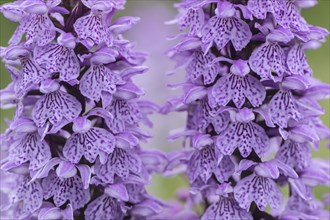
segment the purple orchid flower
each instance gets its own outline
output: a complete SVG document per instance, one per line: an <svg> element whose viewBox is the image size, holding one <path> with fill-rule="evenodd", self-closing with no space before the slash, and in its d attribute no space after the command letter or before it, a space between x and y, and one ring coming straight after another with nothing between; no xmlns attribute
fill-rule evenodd
<svg viewBox="0 0 330 220"><path fill-rule="evenodd" d="M164 204L147 193L145 187L149 182L151 172L162 172L167 162L166 156L158 151L144 151L139 144L150 136L140 128L140 123L153 126L146 116L160 109L151 102L139 100L144 93L132 80L132 76L144 73L148 68L142 65L146 57L144 53L134 51L133 44L125 39L122 34L133 26L139 19L131 17L124 17L112 22L116 11L124 8L126 0L64 0L18 0L0 6L0 10L8 19L20 23L7 48L1 48L1 57L14 82L1 91L1 108L9 108L16 107L16 112L5 133L1 135L2 149L6 156L1 163L1 177L6 177L1 198L7 195L8 203L3 208L4 217L10 219L117 219L147 219L160 213Z"/></svg>
<svg viewBox="0 0 330 220"><path fill-rule="evenodd" d="M162 108L162 112L187 111L187 122L184 130L171 135L171 140L182 136L191 148L169 154L169 161L164 174L173 176L178 173L187 173L190 185L190 194L185 201L188 208L199 207L202 220L225 219L319 219L328 218L329 214L325 209L323 203L315 199L312 192L314 186L329 184L329 166L319 160L312 158L311 152L319 148L320 140L329 139L330 133L318 117L325 113L317 101L329 96L329 86L314 79L304 52L323 42L328 34L327 30L309 25L300 14L300 9L310 7L316 4L317 0L249 0L243 1L209 0L198 1L183 0L176 5L180 14L170 23L177 23L181 30L188 29L185 33L179 34L180 42L166 53L177 63L176 68L183 67L186 71L185 82L179 85L183 88L184 94L171 100ZM198 219L197 213L189 214L190 219ZM284 186L288 186L289 193L280 190Z"/></svg>

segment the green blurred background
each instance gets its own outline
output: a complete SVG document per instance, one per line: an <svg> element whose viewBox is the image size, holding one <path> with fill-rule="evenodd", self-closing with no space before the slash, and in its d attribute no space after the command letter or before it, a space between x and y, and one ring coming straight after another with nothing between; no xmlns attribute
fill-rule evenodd
<svg viewBox="0 0 330 220"><path fill-rule="evenodd" d="M143 44L138 36L141 36L145 42L151 42L155 41L155 37L153 37L152 32L156 32L162 30L169 30L163 22L174 18L176 11L172 6L175 1L169 0L128 0L127 9L120 14L127 15L141 16L141 27L144 23L144 17L149 20L151 16L154 18L153 25L157 25L157 30L153 30L149 32L147 24L140 28L145 30L142 35L134 32L134 27L130 32L130 39L139 43ZM151 142L152 147L162 149L166 151L171 151L171 149L178 149L182 146L178 142L170 143L166 142L165 138L171 129L183 126L185 116L173 114L170 117L156 116L151 119L156 122L156 128L151 132L155 137ZM309 63L314 72L314 76L326 83L330 83L330 72L329 68L330 50L330 44L328 40L320 49L307 52ZM187 185L186 181L184 177L168 178L163 178L159 176L155 176L149 189L153 194L165 199L169 199L174 197L176 189ZM312 8L303 10L303 15L308 22L314 25L323 27L329 30L330 20L329 16L330 12L330 0L319 0L318 5ZM0 46L6 46L9 39L16 27L16 23L10 22L0 15ZM152 50L146 46L140 49L151 52L151 57L155 57L168 65L170 63L162 53L170 46L164 44L163 46L157 45L158 50ZM10 76L5 70L3 63L0 63L0 86L2 90L10 81ZM0 110L0 131L2 132L6 129L5 118L12 118L13 110ZM160 95L167 93L166 90L160 91L159 87L152 89L152 83L145 83L140 79L141 84L147 91L147 98L149 98L148 93L155 93ZM327 126L330 127L330 119L329 115L330 109L330 104L329 99L321 102L327 113L321 117ZM315 157L327 158L329 163L329 151L322 141L319 152L314 152ZM166 74L162 67L154 71L151 67L151 71L155 79L160 79ZM324 193L330 188L322 187L317 187L315 191L318 198ZM157 99L158 104L163 104L166 98L159 99L150 97L150 99ZM172 32L166 35L175 34L176 28L171 28ZM0 0L1 4L12 1L4 0ZM171 124L171 121L179 121L179 126L177 123ZM163 16L157 12L161 10L164 12ZM164 39L157 39L161 42ZM153 64L146 63L148 66ZM160 63L155 66L159 67ZM145 17L147 14L149 17Z"/></svg>

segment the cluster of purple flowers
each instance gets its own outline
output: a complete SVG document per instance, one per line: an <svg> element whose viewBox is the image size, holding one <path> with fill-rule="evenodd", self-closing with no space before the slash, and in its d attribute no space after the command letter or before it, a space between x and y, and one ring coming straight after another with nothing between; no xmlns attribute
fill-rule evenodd
<svg viewBox="0 0 330 220"><path fill-rule="evenodd" d="M1 164L2 174L2 193L8 194L8 199L1 218L7 219L80 219L93 220L130 218L143 219L160 212L162 203L149 195L144 187L149 181L151 172L160 171L166 160L162 153L155 151L143 151L138 142L147 140L150 136L139 128L139 122L152 126L146 115L158 110L157 105L138 99L144 93L130 78L137 74L141 74L148 69L142 65L146 57L144 53L134 51L134 45L122 37L122 33L130 29L139 19L132 17L122 17L112 21L116 11L124 8L125 0L19 0L0 6L0 10L7 18L20 24L10 40L8 48L1 48L1 56L13 81L1 93L1 108L16 107L16 112L5 133L1 135L1 148L6 155Z"/></svg>
<svg viewBox="0 0 330 220"><path fill-rule="evenodd" d="M311 157L311 150L317 150L321 139L330 139L330 130L323 125L319 117L324 111L317 101L329 96L330 86L314 79L304 51L316 48L324 41L329 32L322 28L309 25L300 14L301 9L310 7L316 4L315 0L184 0L177 4L180 13L173 22L178 24L181 30L189 29L177 37L182 38L177 45L168 51L168 55L177 62L177 67L184 67L186 71L186 81L181 84L184 94L180 97L170 100L163 109L164 114L171 111L187 111L187 122L184 131L171 135L171 138L183 137L187 139L191 148L170 154L168 168L169 173L187 172L191 186L186 209L191 210L197 206L202 211L201 220L241 219L328 219L329 214L324 208L324 204L313 197L313 187L330 184L329 165L325 162ZM198 215L185 211L187 219L199 219ZM287 189L282 192L281 187Z"/></svg>

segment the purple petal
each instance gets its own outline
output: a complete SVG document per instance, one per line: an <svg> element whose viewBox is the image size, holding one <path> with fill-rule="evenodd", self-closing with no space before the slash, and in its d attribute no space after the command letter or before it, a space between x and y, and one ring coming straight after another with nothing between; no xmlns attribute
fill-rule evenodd
<svg viewBox="0 0 330 220"><path fill-rule="evenodd" d="M24 213L31 214L41 207L43 199L43 190L40 183L38 181L30 182L29 183L30 180L27 176L23 181L18 187L15 196L13 197L13 201L16 202L22 200L22 214Z"/></svg>
<svg viewBox="0 0 330 220"><path fill-rule="evenodd" d="M265 132L263 128L257 124L252 122L244 123L236 122L230 124L228 128L221 134L217 137L216 146L223 154L228 155L232 154L237 147L243 157L247 157L252 151L253 148L259 157L262 157L269 147L269 139Z"/></svg>
<svg viewBox="0 0 330 220"><path fill-rule="evenodd" d="M49 145L44 141L42 141L37 133L32 133L24 136L22 138L19 142L14 143L11 147L9 152L9 156L15 161L17 165L19 165L29 161L29 169L33 171L37 170L43 167L51 158L51 154Z"/></svg>
<svg viewBox="0 0 330 220"><path fill-rule="evenodd" d="M130 211L132 215L134 215L143 217L147 218L145 217L151 216L157 214L161 212L162 208L157 202L150 199L148 200L146 200L133 206L132 210Z"/></svg>
<svg viewBox="0 0 330 220"><path fill-rule="evenodd" d="M265 161L267 162L259 163L254 169L255 173L259 176L265 177L268 178L277 179L279 176L280 175L278 167L276 163L272 161Z"/></svg>
<svg viewBox="0 0 330 220"><path fill-rule="evenodd" d="M223 18L215 16L209 20L208 25L204 29L202 35L202 42L205 44L210 44L214 41L220 51L230 40L232 42L234 47L236 51L242 50L249 42L252 36L249 26L245 22L238 18L234 17L229 17Z"/></svg>
<svg viewBox="0 0 330 220"><path fill-rule="evenodd" d="M258 164L258 163L251 160L246 159L242 159L239 163L238 167L236 171L237 173L241 173L241 172L249 169L253 166Z"/></svg>
<svg viewBox="0 0 330 220"><path fill-rule="evenodd" d="M44 180L43 178L42 184L44 191L44 198L47 199L53 197L54 204L58 207L64 204L68 199L74 210L83 207L90 199L90 195L89 190L84 189L83 181L77 176L62 179L58 178L54 172L51 172Z"/></svg>
<svg viewBox="0 0 330 220"><path fill-rule="evenodd" d="M261 46L254 50L249 60L249 62L251 69L263 79L271 79L275 81L279 81L283 76L285 72L286 60L284 51L283 50L277 43L271 43L267 42L267 43L261 45ZM272 75L274 74L274 71L276 75Z"/></svg>
<svg viewBox="0 0 330 220"><path fill-rule="evenodd" d="M111 132L116 133L118 133L124 131L126 127L130 126L131 125L135 125L138 121L140 113L138 107L135 103L122 100L115 100L106 108L113 116L114 117L110 120L105 120L105 121Z"/></svg>
<svg viewBox="0 0 330 220"><path fill-rule="evenodd" d="M77 174L77 170L74 164L71 163L66 161L61 161L56 169L56 173L59 178L69 178L75 176Z"/></svg>
<svg viewBox="0 0 330 220"><path fill-rule="evenodd" d="M218 63L212 63L212 61L216 58L212 53L208 53L204 55L202 51L197 51L193 53L193 57L192 59L187 66L186 70L189 78L193 81L195 81L201 77L203 77L204 84L209 84L213 83L215 79L219 72L220 66Z"/></svg>
<svg viewBox="0 0 330 220"><path fill-rule="evenodd" d="M251 214L247 211L239 207L239 205L235 199L230 196L231 197L225 197L221 196L219 200L215 203L209 206L203 215L202 214L201 220L205 220L228 219L237 219L252 220L253 218Z"/></svg>
<svg viewBox="0 0 330 220"><path fill-rule="evenodd" d="M88 205L84 213L86 220L91 220L102 219L113 220L122 219L124 216L120 203L115 199L104 194L97 198L89 204Z"/></svg>
<svg viewBox="0 0 330 220"><path fill-rule="evenodd" d="M55 166L59 164L62 160L57 157L50 159L49 161L45 166L32 176L32 180L30 181L34 181L34 180L39 178L43 178L47 177L51 169Z"/></svg>
<svg viewBox="0 0 330 220"><path fill-rule="evenodd" d="M275 17L279 24L285 28L291 28L297 31L308 31L308 25L301 15L299 10L295 4L294 2L287 1L282 3L284 8L283 9L277 8L276 7Z"/></svg>
<svg viewBox="0 0 330 220"><path fill-rule="evenodd" d="M185 28L189 28L189 31L191 35L198 35L201 31L202 27L204 23L204 13L202 9L197 9L191 8L184 12L184 13L182 17L180 17L178 22L181 31L185 29Z"/></svg>
<svg viewBox="0 0 330 220"><path fill-rule="evenodd" d="M16 1L15 2L9 3L4 4L0 6L0 11L5 17L6 18L14 22L19 22L23 17L27 15L27 14L20 6L20 2Z"/></svg>
<svg viewBox="0 0 330 220"><path fill-rule="evenodd" d="M276 155L276 159L277 159L290 166L298 171L301 171L306 168L310 164L311 160L311 155L309 147L307 143L300 143L294 142L290 140L288 140L284 142L284 143L280 148Z"/></svg>
<svg viewBox="0 0 330 220"><path fill-rule="evenodd" d="M116 137L116 146L120 148L127 149L127 148L131 148L138 145L139 141L139 139L132 134L128 132L124 132L122 133L116 134L115 139Z"/></svg>
<svg viewBox="0 0 330 220"><path fill-rule="evenodd" d="M269 103L269 110L270 116L273 122L273 123L278 125L282 128L286 128L288 123L289 119L299 120L301 116L298 110L294 99L290 91L283 91L281 90L275 94Z"/></svg>
<svg viewBox="0 0 330 220"><path fill-rule="evenodd" d="M287 60L287 65L291 73L295 75L306 76L310 76L312 75L312 71L307 61L303 48L303 46L298 44L295 44L290 50L288 53Z"/></svg>
<svg viewBox="0 0 330 220"><path fill-rule="evenodd" d="M117 91L115 94L115 96L121 99L123 99L127 100L137 98L140 96L144 95L144 91L139 87L135 84L129 81L126 82L126 83L117 87Z"/></svg>
<svg viewBox="0 0 330 220"><path fill-rule="evenodd" d="M41 209L38 215L38 219L42 220L55 219L60 219L62 218L70 220L74 220L72 207L69 203L66 208L64 210L56 207L51 206L46 208L46 207Z"/></svg>
<svg viewBox="0 0 330 220"><path fill-rule="evenodd" d="M108 68L101 64L102 65L92 65L86 72L83 76L80 81L80 89L82 94L88 98L95 101L99 101L101 97L101 92L107 92L113 95L116 91L116 85L124 83L123 80L121 80L120 76L113 72Z"/></svg>
<svg viewBox="0 0 330 220"><path fill-rule="evenodd" d="M195 151L189 160L188 167L188 173L190 182L192 183L199 177L206 183L213 173L214 173L219 182L224 182L228 180L230 176L234 173L235 170L233 162L231 161L229 157L223 157L221 161L218 163L219 159L219 155L215 151L214 147L206 146L199 150L195 150Z"/></svg>
<svg viewBox="0 0 330 220"><path fill-rule="evenodd" d="M76 79L79 75L80 70L80 66L79 61L73 49L62 46L55 43L51 43L41 47L36 47L34 51L34 57L37 63L46 68L49 73L60 72L60 80L67 81L67 82L71 80Z"/></svg>
<svg viewBox="0 0 330 220"><path fill-rule="evenodd" d="M207 91L205 87L201 86L191 86L187 92L185 93L184 100L183 100L185 104L188 104L197 100L201 99L207 95Z"/></svg>
<svg viewBox="0 0 330 220"><path fill-rule="evenodd" d="M232 74L227 74L219 79L212 89L212 94L217 103L221 106L226 106L232 99L237 108L241 108L245 102L246 97L250 101L253 106L256 107L262 104L263 100L265 99L266 93L264 86L260 82L260 81L253 77L248 75L246 76L239 76Z"/></svg>
<svg viewBox="0 0 330 220"><path fill-rule="evenodd" d="M220 162L216 162L218 163L218 164L214 172L217 179L220 183L222 183L229 180L230 177L234 174L235 170L235 165L232 161L229 156L223 156L223 157ZM219 159L217 160L219 161Z"/></svg>
<svg viewBox="0 0 330 220"><path fill-rule="evenodd" d="M113 152L110 154L108 159L106 163L104 164L100 164L102 163L98 160L96 161L95 166L95 173L99 179L105 183L113 183L115 175L116 175L124 179L128 177L130 172L135 173L133 174L138 174L142 171L141 170L142 163L139 157L133 153L130 152L120 148L115 148Z"/></svg>
<svg viewBox="0 0 330 220"><path fill-rule="evenodd" d="M74 97L62 91L54 91L56 92L46 94L39 99L36 103L32 111L32 115L34 121L38 127L43 127L47 121L55 125L59 123L65 119L69 122L72 122L76 118L77 118L81 111L81 105L79 101Z"/></svg>
<svg viewBox="0 0 330 220"><path fill-rule="evenodd" d="M261 19L265 19L267 14L267 12L274 12L274 8L276 7L280 7L283 8L283 4L278 4L278 1L262 0L249 0L247 6L247 7L252 13L256 18Z"/></svg>
<svg viewBox="0 0 330 220"><path fill-rule="evenodd" d="M55 38L56 34L54 25L48 16L49 15L45 15L29 14L31 15L25 17L20 21L20 25L17 30L16 34L18 34L19 35L12 39L11 38L10 43L14 44L18 44L23 34L26 33L26 44L30 45L31 44L35 43L39 46L43 46L49 43Z"/></svg>
<svg viewBox="0 0 330 220"><path fill-rule="evenodd" d="M102 42L106 43L108 47L111 47L113 42L113 37L108 27L104 22L103 17L102 19L102 14L97 14L92 12L88 15L77 19L74 25L75 32L76 32L80 40L85 40L90 39L97 45L101 44Z"/></svg>
<svg viewBox="0 0 330 220"><path fill-rule="evenodd" d="M70 162L74 163L78 163L83 155L89 162L93 163L101 151L110 154L113 150L115 146L115 137L111 133L106 130L102 128L93 127L84 133L74 133L67 141L63 149L63 154Z"/></svg>
<svg viewBox="0 0 330 220"><path fill-rule="evenodd" d="M234 189L234 195L236 200L241 208L245 209L249 209L251 202L255 202L260 210L263 211L266 209L267 203L274 209L279 208L282 202L282 194L276 183L271 179L263 177L255 176L257 175L253 174L246 177L238 182Z"/></svg>
<svg viewBox="0 0 330 220"><path fill-rule="evenodd" d="M84 189L88 189L90 183L91 175L91 170L89 166L84 164L80 164L75 166L78 168L84 187Z"/></svg>
<svg viewBox="0 0 330 220"><path fill-rule="evenodd" d="M145 168L150 171L162 172L165 168L168 162L166 155L160 151L156 150L150 150L148 151L144 151L139 154L140 157L143 162Z"/></svg>

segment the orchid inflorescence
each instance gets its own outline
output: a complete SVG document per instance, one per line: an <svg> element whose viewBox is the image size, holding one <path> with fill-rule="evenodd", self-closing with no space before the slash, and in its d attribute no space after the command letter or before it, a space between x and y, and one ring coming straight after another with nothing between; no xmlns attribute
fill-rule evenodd
<svg viewBox="0 0 330 220"><path fill-rule="evenodd" d="M328 30L308 24L301 15L300 10L317 4L316 0L183 0L176 5L180 13L172 23L177 23L181 31L188 30L178 35L180 42L166 53L177 63L176 68L184 67L186 72L185 82L180 85L184 91L182 96L171 99L161 110L165 113L176 111L183 111L187 113L186 127L183 131L170 135L171 140L182 136L189 141L190 148L169 154L168 174L186 173L190 183L190 196L186 196L187 205L182 212L186 214L186 219L199 219L198 214L190 211L197 207L200 212L202 220L229 219L327 219L329 215L324 204L313 196L313 186L329 185L329 164L319 159L312 159L311 150L318 150L321 139L329 139L330 135L329 129L322 123L319 117L324 111L317 101L329 96L330 86L314 79L305 55L305 50L318 48L328 34ZM281 187L287 189L282 192Z"/></svg>
<svg viewBox="0 0 330 220"><path fill-rule="evenodd" d="M13 120L8 122L8 128L2 136L2 150L8 155L2 162L2 190L9 196L1 218L16 219L100 219L144 218L156 214L161 210L162 203L148 194L144 187L149 181L150 172L162 170L162 164L166 161L165 156L157 151L144 151L138 143L149 138L148 134L139 128L140 121L148 126L152 125L146 116L159 109L154 103L138 99L144 92L131 80L132 76L144 73L148 68L142 65L146 57L144 53L134 51L134 45L123 37L123 33L131 28L140 19L135 17L121 17L113 22L116 11L124 9L125 0L19 0L1 5L0 10L5 17L19 24L9 43L8 48L1 48L1 56L13 81L1 93L1 108L17 107Z"/></svg>

